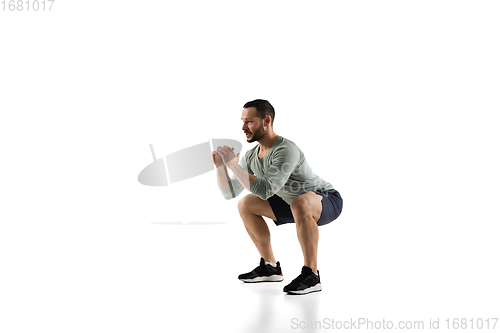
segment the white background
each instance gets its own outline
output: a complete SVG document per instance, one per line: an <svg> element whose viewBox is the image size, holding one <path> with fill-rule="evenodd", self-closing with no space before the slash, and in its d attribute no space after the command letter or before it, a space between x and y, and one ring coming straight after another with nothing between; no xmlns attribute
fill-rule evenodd
<svg viewBox="0 0 500 333"><path fill-rule="evenodd" d="M0 171L0 332L271 332L306 331L291 329L292 317L300 321L365 317L372 320L423 320L441 318L441 329L446 318L500 318L499 227L499 190L498 125L500 77L500 5L495 1L249 1L55 1L51 12L0 11ZM314 172L334 185L344 197L344 211L337 221L320 228L319 268L324 291L300 297L285 296L281 288L299 274L303 262L294 224L277 227L268 219L275 255L282 265L285 281L277 284L242 284L236 277L258 265L259 256L243 226L237 210L238 199L225 201L219 192L214 171L169 187L151 187L138 184L137 174L153 160L148 144L153 143L157 157L215 138L231 138L243 142L243 152L256 145L245 143L240 120L243 103L258 98L268 99L276 109L275 132L295 142L301 148ZM222 223L189 225L189 221Z"/></svg>

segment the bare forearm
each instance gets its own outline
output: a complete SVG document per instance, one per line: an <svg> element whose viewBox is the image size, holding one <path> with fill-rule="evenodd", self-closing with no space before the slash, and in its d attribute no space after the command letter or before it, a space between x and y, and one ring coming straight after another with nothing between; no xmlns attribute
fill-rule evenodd
<svg viewBox="0 0 500 333"><path fill-rule="evenodd" d="M239 181L246 189L250 191L250 188L256 176L250 174L242 168L237 164L228 164L227 167L232 171L235 176Z"/></svg>
<svg viewBox="0 0 500 333"><path fill-rule="evenodd" d="M220 188L225 189L223 188L228 188L231 181L230 180L227 170L226 166L223 166L216 168L217 178L217 183Z"/></svg>

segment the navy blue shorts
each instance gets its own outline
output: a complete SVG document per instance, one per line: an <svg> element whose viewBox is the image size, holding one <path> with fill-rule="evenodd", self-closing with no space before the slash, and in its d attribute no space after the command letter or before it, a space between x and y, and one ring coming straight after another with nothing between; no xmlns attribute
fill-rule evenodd
<svg viewBox="0 0 500 333"><path fill-rule="evenodd" d="M323 196L322 203L322 212L317 224L319 226L327 224L338 218L342 211L343 204L343 200L338 191L333 189L331 190L316 190L312 192ZM278 225L289 223L295 223L290 206L280 197L275 194L271 197L267 199L270 204L277 221L273 221Z"/></svg>

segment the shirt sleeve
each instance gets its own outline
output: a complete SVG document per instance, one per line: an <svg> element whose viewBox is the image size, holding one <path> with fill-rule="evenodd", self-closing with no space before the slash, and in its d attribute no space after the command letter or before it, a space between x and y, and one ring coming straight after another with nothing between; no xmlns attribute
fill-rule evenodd
<svg viewBox="0 0 500 333"><path fill-rule="evenodd" d="M227 188L219 188L223 196L226 200L229 200L236 197L243 191L244 187L235 176L236 175L232 175L230 178L231 182L229 187ZM239 163L239 166L250 174L253 174L251 170L248 166L246 159L247 159L247 154L245 154L241 159Z"/></svg>
<svg viewBox="0 0 500 333"><path fill-rule="evenodd" d="M266 200L280 190L287 181L298 163L300 158L300 153L299 149L293 149L293 147L288 146L284 146L276 149L273 155L270 166L263 177L259 177L255 178L250 188L250 191L261 199Z"/></svg>

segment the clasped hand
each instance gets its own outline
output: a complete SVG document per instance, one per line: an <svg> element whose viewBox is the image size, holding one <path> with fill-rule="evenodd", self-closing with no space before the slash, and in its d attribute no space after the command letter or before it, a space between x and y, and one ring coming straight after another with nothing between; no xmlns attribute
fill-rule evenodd
<svg viewBox="0 0 500 333"><path fill-rule="evenodd" d="M239 163L239 158L240 154L235 155L234 152L234 148L231 148L227 146L219 146L216 151L212 152L214 163L217 167L224 165L228 167L230 167Z"/></svg>

